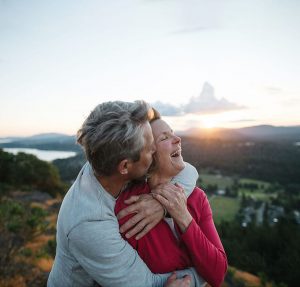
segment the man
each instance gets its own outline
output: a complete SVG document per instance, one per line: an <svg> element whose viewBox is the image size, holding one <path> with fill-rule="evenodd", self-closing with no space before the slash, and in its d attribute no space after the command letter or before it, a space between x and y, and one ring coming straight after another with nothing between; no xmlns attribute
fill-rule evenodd
<svg viewBox="0 0 300 287"><path fill-rule="evenodd" d="M78 142L83 146L88 162L81 170L76 180L64 198L58 217L57 228L57 248L55 260L48 281L48 287L64 286L95 286L99 284L103 286L144 286L163 286L164 282L168 279L166 286L188 286L192 278L188 276L182 279L176 279L176 275L164 274L152 274L135 250L120 236L118 222L114 212L114 207L116 199L130 181L144 176L152 162L152 155L156 151L150 126L148 121L151 117L151 110L145 102L139 101L131 103L117 101L100 104L93 110L78 133ZM138 228L126 236L131 236L135 233L140 232L138 236L142 236L163 218L163 207L151 197L152 216L145 217L138 212L132 224L138 222ZM184 271L181 275L192 274L197 279L197 274L193 271ZM137 208L137 202L133 208ZM149 197L146 202L150 202Z"/></svg>

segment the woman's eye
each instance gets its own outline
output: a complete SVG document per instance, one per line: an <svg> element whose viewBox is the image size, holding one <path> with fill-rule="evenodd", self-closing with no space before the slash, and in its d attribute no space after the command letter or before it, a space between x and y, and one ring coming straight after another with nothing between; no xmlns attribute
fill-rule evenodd
<svg viewBox="0 0 300 287"><path fill-rule="evenodd" d="M168 139L168 135L167 137L166 135L162 137L161 140L162 141Z"/></svg>

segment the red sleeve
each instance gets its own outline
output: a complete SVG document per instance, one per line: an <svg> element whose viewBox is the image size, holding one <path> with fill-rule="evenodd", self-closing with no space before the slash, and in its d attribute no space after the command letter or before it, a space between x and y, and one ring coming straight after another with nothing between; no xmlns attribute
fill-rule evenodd
<svg viewBox="0 0 300 287"><path fill-rule="evenodd" d="M202 276L212 287L220 286L224 279L227 268L227 260L225 252L214 224L212 216L212 212L207 198L203 191L196 187L188 200L188 206L193 218L191 223L185 232L181 235L181 239L184 243L188 251L194 266L201 277Z"/></svg>
<svg viewBox="0 0 300 287"><path fill-rule="evenodd" d="M139 184L132 186L128 189L122 192L118 198L116 202L115 208L114 210L116 215L123 209L127 207L129 205L126 205L124 201L134 195L138 195L146 193L149 193L150 191L148 187L145 183L141 183L143 184ZM135 249L137 249L138 242L133 235L131 238L125 238L125 236L126 232L120 235ZM129 219L135 215L136 214L130 214L118 220L119 224L119 226L121 226L126 223Z"/></svg>

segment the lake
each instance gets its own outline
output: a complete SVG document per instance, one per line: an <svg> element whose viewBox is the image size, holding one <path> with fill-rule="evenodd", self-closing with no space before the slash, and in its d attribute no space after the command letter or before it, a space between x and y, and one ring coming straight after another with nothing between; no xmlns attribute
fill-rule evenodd
<svg viewBox="0 0 300 287"><path fill-rule="evenodd" d="M46 161L52 161L56 159L62 159L74 156L76 155L76 152L70 151L59 151L47 150L43 150L28 148L1 148L6 152L8 152L13 154L17 154L18 152L22 152L35 155L36 156L40 159Z"/></svg>

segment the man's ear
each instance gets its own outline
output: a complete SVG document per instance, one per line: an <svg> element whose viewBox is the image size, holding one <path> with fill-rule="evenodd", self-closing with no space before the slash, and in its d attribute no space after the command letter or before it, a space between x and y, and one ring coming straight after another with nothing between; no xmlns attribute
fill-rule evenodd
<svg viewBox="0 0 300 287"><path fill-rule="evenodd" d="M125 175L128 174L128 166L129 162L128 159L125 159L121 161L118 166L118 170L121 175Z"/></svg>

